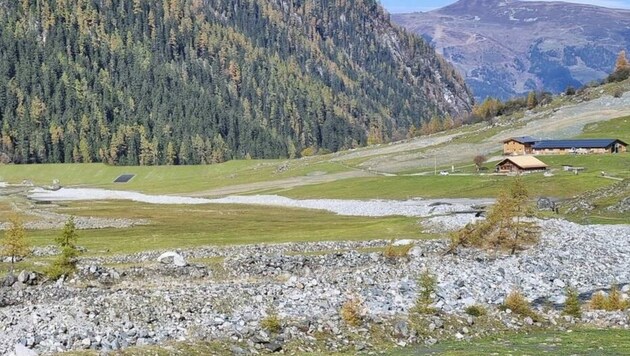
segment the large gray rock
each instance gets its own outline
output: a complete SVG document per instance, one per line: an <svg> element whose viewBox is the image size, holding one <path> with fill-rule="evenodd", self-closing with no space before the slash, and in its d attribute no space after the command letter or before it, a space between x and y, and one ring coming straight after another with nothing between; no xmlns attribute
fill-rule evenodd
<svg viewBox="0 0 630 356"><path fill-rule="evenodd" d="M159 256L157 260L161 263L166 264L172 264L179 267L184 267L188 265L184 257L177 253L177 252L170 251L164 253Z"/></svg>
<svg viewBox="0 0 630 356"><path fill-rule="evenodd" d="M21 344L16 344L14 354L15 352L15 356L36 356L39 354L33 350L32 350Z"/></svg>
<svg viewBox="0 0 630 356"><path fill-rule="evenodd" d="M19 274L17 278L20 283L27 283L29 280L30 274L28 271L24 270L22 270Z"/></svg>
<svg viewBox="0 0 630 356"><path fill-rule="evenodd" d="M7 287L9 287L16 283L17 279L13 274L9 274L4 280L3 279L2 286Z"/></svg>

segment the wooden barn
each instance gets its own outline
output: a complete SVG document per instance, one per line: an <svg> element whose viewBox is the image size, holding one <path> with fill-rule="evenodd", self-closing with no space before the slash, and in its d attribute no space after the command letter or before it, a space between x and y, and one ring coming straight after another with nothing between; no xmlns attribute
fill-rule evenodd
<svg viewBox="0 0 630 356"><path fill-rule="evenodd" d="M513 137L503 141L503 147L504 155L518 155L531 154L533 144L538 141L538 140L530 136L522 136L520 137Z"/></svg>
<svg viewBox="0 0 630 356"><path fill-rule="evenodd" d="M618 139L574 139L572 140L544 140L534 143L532 147L532 153L537 155L548 154L595 154L618 153L627 152L627 143L624 142Z"/></svg>
<svg viewBox="0 0 630 356"><path fill-rule="evenodd" d="M532 156L518 156L514 157L509 157L504 159L496 164L495 168L496 172L501 173L524 173L533 172L546 171L548 167L545 163L536 158Z"/></svg>
<svg viewBox="0 0 630 356"><path fill-rule="evenodd" d="M581 139L559 140L543 140L534 138L530 136L523 136L519 137L514 137L503 141L503 151L504 155L520 155L569 154L595 154L618 153L627 152L627 148L628 144L618 139Z"/></svg>

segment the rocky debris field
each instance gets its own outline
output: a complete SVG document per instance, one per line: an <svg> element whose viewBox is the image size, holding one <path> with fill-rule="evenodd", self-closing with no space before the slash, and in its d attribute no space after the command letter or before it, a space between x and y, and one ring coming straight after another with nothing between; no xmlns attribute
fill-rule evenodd
<svg viewBox="0 0 630 356"><path fill-rule="evenodd" d="M25 228L31 230L56 230L61 229L70 217L70 215L57 213L44 209L30 209L23 212L34 219L24 223ZM135 226L146 225L150 221L143 219L111 218L102 218L86 216L75 216L74 219L76 227L81 230L86 229L125 228L129 228ZM5 222L0 222L0 230L5 230L9 228L9 223Z"/></svg>
<svg viewBox="0 0 630 356"><path fill-rule="evenodd" d="M19 343L39 353L51 353L77 349L112 350L177 341L225 340L230 346L225 352L251 354L286 349L300 351L371 350L377 329L381 338L400 345L417 342L434 343L443 338L469 338L495 330L554 325L559 327L576 321L553 309L543 312L544 299L558 305L564 302L565 287L572 286L586 294L609 287L613 283L625 284L630 281L630 226L583 226L557 219L539 221L543 235L538 246L515 256L495 255L462 248L452 255L444 255L448 242L443 240L415 241L407 257L393 259L385 257L381 250L389 241L301 243L204 248L178 251L164 255L162 251L81 260L78 275L64 281L46 281L44 277L26 272L5 281L0 289L0 354L9 354ZM435 273L438 282L434 306L439 312L424 316L419 324L411 311L418 294L417 277L424 269ZM512 290L519 290L531 301L536 300L543 316L540 320L519 317L496 308ZM602 326L629 327L628 313L587 312L582 321ZM340 309L349 300L358 300L361 322L360 326L350 326L340 317ZM490 311L490 323L464 314L464 308L474 304L486 305ZM281 326L272 332L264 321L276 313ZM115 263L125 263L118 269Z"/></svg>
<svg viewBox="0 0 630 356"><path fill-rule="evenodd" d="M609 212L622 214L630 212L630 179L626 179L612 185L588 192L562 203L567 213L574 214L581 214L586 215L592 213L594 210L603 208Z"/></svg>

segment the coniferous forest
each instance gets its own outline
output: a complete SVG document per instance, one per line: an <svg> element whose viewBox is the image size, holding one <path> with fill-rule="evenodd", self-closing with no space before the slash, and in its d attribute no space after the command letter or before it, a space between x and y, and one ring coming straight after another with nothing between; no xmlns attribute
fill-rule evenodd
<svg viewBox="0 0 630 356"><path fill-rule="evenodd" d="M0 157L16 163L95 162L126 165L177 164L205 164L246 157L266 158L293 157L317 151L333 151L390 140L431 118L466 114L472 106L471 96L457 73L424 41L393 26L376 0L73 0L0 0Z"/></svg>

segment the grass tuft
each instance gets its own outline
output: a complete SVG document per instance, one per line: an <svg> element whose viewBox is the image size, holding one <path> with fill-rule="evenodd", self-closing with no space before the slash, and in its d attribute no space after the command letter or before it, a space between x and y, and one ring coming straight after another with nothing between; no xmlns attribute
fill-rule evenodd
<svg viewBox="0 0 630 356"><path fill-rule="evenodd" d="M470 315L471 316L478 317L487 315L487 311L486 308L481 305L475 304L476 305L471 305L466 308L465 310L466 314Z"/></svg>
<svg viewBox="0 0 630 356"><path fill-rule="evenodd" d="M277 312L274 308L269 308L267 311L267 315L260 322L261 327L269 332L274 333L279 333L282 329L282 322Z"/></svg>
<svg viewBox="0 0 630 356"><path fill-rule="evenodd" d="M390 260L394 260L407 259L408 257L409 251L413 248L414 244L396 245L394 243L394 239L392 239L385 249L383 253L384 257Z"/></svg>
<svg viewBox="0 0 630 356"><path fill-rule="evenodd" d="M358 297L352 297L345 302L342 306L340 311L340 315L346 324L354 327L358 327L362 324L363 320L363 312L364 308L363 303Z"/></svg>

